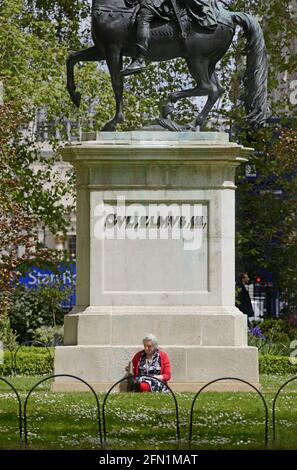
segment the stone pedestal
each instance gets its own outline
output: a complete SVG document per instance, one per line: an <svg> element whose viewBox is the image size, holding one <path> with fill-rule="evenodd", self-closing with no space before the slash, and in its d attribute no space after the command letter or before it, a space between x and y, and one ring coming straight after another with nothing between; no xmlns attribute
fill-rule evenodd
<svg viewBox="0 0 297 470"><path fill-rule="evenodd" d="M174 133L159 131L139 131L119 133L98 133L96 140L68 146L61 151L63 158L75 167L77 176L77 305L65 319L65 346L56 348L55 373L76 374L91 383L98 390L104 390L123 376L125 367L134 353L142 347L142 338L148 333L156 334L161 348L169 354L172 370L171 388L182 391L195 390L210 380L226 376L238 377L258 385L258 371L257 348L247 347L247 318L235 306L234 240L235 236L235 169L252 150L228 141L228 135L223 133ZM54 390L73 390L82 388L79 383L59 378L54 385ZM214 389L233 390L246 388L237 382L221 382Z"/></svg>

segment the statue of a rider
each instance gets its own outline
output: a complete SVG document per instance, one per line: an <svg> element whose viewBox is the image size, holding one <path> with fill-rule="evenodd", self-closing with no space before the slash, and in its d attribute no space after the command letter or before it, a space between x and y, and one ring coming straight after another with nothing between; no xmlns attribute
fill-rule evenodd
<svg viewBox="0 0 297 470"><path fill-rule="evenodd" d="M151 21L155 18L160 18L168 21L169 17L168 14L171 10L173 1L177 7L178 4L180 9L172 8L178 14L181 7L185 7L190 18L198 23L205 29L212 30L216 29L217 25L218 8L215 0L126 0L127 4L140 7L137 14L137 31L136 44L137 50L136 55L132 60L129 66L120 73L125 76L140 72L145 69L145 58L147 54L150 35L150 29Z"/></svg>

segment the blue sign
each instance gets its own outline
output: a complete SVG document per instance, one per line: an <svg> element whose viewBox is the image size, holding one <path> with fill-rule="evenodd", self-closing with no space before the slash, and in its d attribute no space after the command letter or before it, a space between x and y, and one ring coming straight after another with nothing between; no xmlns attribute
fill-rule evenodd
<svg viewBox="0 0 297 470"><path fill-rule="evenodd" d="M72 292L68 299L62 302L62 306L66 308L72 307L76 302L75 288L76 276L76 263L72 263L68 265L62 265L57 266L58 273L54 273L49 269L42 269L38 267L33 267L25 274L18 279L20 283L28 288L35 288L50 285L48 286L58 283L61 285L61 291L66 287L72 287Z"/></svg>

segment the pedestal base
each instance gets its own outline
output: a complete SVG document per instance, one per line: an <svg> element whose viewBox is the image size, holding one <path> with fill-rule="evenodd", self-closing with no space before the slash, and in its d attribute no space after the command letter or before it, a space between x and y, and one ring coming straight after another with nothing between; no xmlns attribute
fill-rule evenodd
<svg viewBox="0 0 297 470"><path fill-rule="evenodd" d="M183 346L177 347L164 345L164 349L169 355L173 371L172 378L169 384L173 390L181 392L189 391L196 392L209 381L224 377L234 377L244 379L259 388L257 365L258 348L248 347L203 347ZM55 369L56 374L66 373L75 375L87 381L98 391L106 391L118 380L123 377L127 361L139 348L123 346L72 346L56 348ZM71 391L88 390L81 382L61 377L56 379L53 387L53 391ZM249 386L236 381L224 381L212 385L208 390L225 391L253 391Z"/></svg>
<svg viewBox="0 0 297 470"><path fill-rule="evenodd" d="M237 377L258 386L258 352L256 348L248 347L246 343L247 318L235 307L181 307L177 306L143 307L122 306L124 307L88 307L83 312L70 314L65 317L65 346L56 348L55 361L55 374L67 373L78 376L89 382L99 391L107 390L110 386L124 376L126 366L136 352L142 348L141 342L144 332L156 332L161 348L167 352L171 361L172 379L170 383L173 389L180 391L196 391L207 382L221 377ZM81 383L58 378L55 383L54 390L60 391L85 389ZM211 389L222 390L251 390L238 382L219 383Z"/></svg>

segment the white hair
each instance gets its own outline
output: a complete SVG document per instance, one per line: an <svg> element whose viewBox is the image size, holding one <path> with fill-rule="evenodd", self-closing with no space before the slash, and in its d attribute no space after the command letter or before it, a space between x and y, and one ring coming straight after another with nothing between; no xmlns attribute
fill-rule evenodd
<svg viewBox="0 0 297 470"><path fill-rule="evenodd" d="M156 336L152 334L147 334L143 339L143 343L147 341L151 341L153 346L154 346L155 349L159 348L158 347L158 342Z"/></svg>

